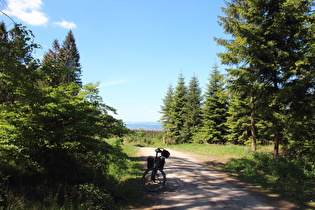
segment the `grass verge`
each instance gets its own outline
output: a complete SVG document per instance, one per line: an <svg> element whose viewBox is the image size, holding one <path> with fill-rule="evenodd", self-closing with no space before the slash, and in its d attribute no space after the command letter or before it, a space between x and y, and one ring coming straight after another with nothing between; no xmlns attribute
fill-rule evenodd
<svg viewBox="0 0 315 210"><path fill-rule="evenodd" d="M117 164L112 164L110 170L110 175L115 177L120 181L115 191L117 192L116 197L120 200L115 203L119 203L116 209L127 209L141 205L144 194L145 193L141 185L141 179L143 171L143 166L142 161L138 155L138 147L129 144L125 144L121 141L113 139L109 141L111 145L118 144L121 149L123 154L126 155L122 158L125 162L125 168L121 168L117 167Z"/></svg>

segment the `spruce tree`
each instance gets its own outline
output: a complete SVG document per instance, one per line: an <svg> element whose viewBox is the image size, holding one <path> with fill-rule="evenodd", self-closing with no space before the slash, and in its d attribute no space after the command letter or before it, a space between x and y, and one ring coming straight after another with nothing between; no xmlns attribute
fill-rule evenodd
<svg viewBox="0 0 315 210"><path fill-rule="evenodd" d="M227 140L232 143L235 144L241 145L245 145L249 142L251 137L250 120L250 109L249 100L247 95L242 95L237 92L232 92L230 95L229 101L228 114L226 125L228 127L228 131Z"/></svg>
<svg viewBox="0 0 315 210"><path fill-rule="evenodd" d="M53 42L52 49L48 49L50 50L46 53L45 54L43 58L42 65L53 65L58 63L59 61L60 63L59 57L60 45L58 40L56 38Z"/></svg>
<svg viewBox="0 0 315 210"><path fill-rule="evenodd" d="M165 134L163 138L164 139L164 143L168 143L168 139L171 139L171 134L173 131L173 124L171 116L172 116L172 106L174 94L174 89L172 85L170 84L168 88L167 92L164 99L163 100L163 105L161 106L161 110L160 112L162 115L160 119L163 129L165 132Z"/></svg>
<svg viewBox="0 0 315 210"><path fill-rule="evenodd" d="M226 16L220 18L220 23L223 27L225 33L232 35L233 39L216 39L218 43L226 48L228 52L219 54L223 63L235 67L228 70L229 73L233 78L232 84L240 91L250 93L255 100L255 108L260 116L263 117L271 123L274 137L274 157L278 156L280 140L285 136L284 128L287 121L288 113L292 113L306 115L298 109L301 100L306 102L315 83L309 78L314 78L314 74L312 70L314 67L314 44L315 38L313 34L314 28L313 13L314 1L286 0L262 0L258 1L254 0L233 0L226 3L227 7L222 9ZM310 103L306 103L304 107L310 107Z"/></svg>
<svg viewBox="0 0 315 210"><path fill-rule="evenodd" d="M205 95L205 99L201 114L202 118L202 126L199 132L195 138L197 138L202 141L208 143L217 143L224 144L226 141L227 128L225 123L227 119L227 114L228 104L226 91L224 86L225 84L224 76L220 74L216 66L214 66L209 79L209 83L206 90Z"/></svg>
<svg viewBox="0 0 315 210"><path fill-rule="evenodd" d="M1 60L0 69L0 104L9 100L9 97L8 92L9 92L8 88L9 88L6 84L4 74L6 71L6 69L4 65L2 64L5 64L5 58L6 60L9 54L9 45L8 34L7 29L4 22L1 22L0 27L0 62Z"/></svg>
<svg viewBox="0 0 315 210"><path fill-rule="evenodd" d="M187 88L185 84L185 80L182 74L179 75L177 86L175 88L173 100L171 104L171 108L172 112L170 114L170 118L172 125L172 129L170 132L171 136L174 140L176 144L188 142L187 136L185 132L184 131L184 126L187 114L186 106L187 100L186 96L187 94Z"/></svg>
<svg viewBox="0 0 315 210"><path fill-rule="evenodd" d="M74 82L79 85L82 85L81 78L81 72L80 57L76 44L76 42L73 34L71 30L70 30L67 35L65 40L63 43L59 53L59 59L64 63L67 68L68 72L67 77L67 81L72 82Z"/></svg>
<svg viewBox="0 0 315 210"><path fill-rule="evenodd" d="M185 118L183 131L185 134L187 141L191 142L192 141L192 137L199 129L201 125L201 104L202 102L201 89L199 86L199 82L197 77L194 75L191 79L189 84L187 93L186 98L187 101L185 106L186 114Z"/></svg>
<svg viewBox="0 0 315 210"><path fill-rule="evenodd" d="M67 72L65 67L62 63L60 59L60 46L59 42L56 38L53 42L52 49L48 49L50 50L44 55L42 62L42 70L46 72L50 78L49 83L47 80L47 85L50 86L56 86L66 82Z"/></svg>
<svg viewBox="0 0 315 210"><path fill-rule="evenodd" d="M82 71L81 73L80 56L76 44L74 36L71 30L70 30L67 35L61 47L58 40L54 40L52 48L45 54L42 63L43 67L42 70L46 72L50 76L51 80L50 85L58 85L62 83L66 83L73 82L78 85L82 87L81 77Z"/></svg>

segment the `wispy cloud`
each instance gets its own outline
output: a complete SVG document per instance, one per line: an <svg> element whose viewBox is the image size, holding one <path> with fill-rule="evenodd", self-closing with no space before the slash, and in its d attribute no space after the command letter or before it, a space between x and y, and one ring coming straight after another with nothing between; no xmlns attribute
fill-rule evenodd
<svg viewBox="0 0 315 210"><path fill-rule="evenodd" d="M27 24L40 26L38 25L44 25L48 23L48 18L45 13L44 14L41 10L42 3L43 4L41 0L8 0L7 5L8 6L8 10L4 11L5 13L9 15L14 16L27 23Z"/></svg>
<svg viewBox="0 0 315 210"><path fill-rule="evenodd" d="M102 84L98 87L104 87L116 85L123 84L129 82L126 80L118 80L116 81L109 81L104 83L100 83Z"/></svg>
<svg viewBox="0 0 315 210"><path fill-rule="evenodd" d="M64 20L59 22L55 22L52 24L59 26L63 28L69 29L76 28L76 24L75 23L71 21L66 21Z"/></svg>

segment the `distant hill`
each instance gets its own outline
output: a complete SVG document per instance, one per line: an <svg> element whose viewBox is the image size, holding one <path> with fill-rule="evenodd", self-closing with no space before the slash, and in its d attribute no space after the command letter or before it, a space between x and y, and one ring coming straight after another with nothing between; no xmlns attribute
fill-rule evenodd
<svg viewBox="0 0 315 210"><path fill-rule="evenodd" d="M128 128L132 130L140 129L147 130L162 130L162 125L158 122L125 122L127 127Z"/></svg>

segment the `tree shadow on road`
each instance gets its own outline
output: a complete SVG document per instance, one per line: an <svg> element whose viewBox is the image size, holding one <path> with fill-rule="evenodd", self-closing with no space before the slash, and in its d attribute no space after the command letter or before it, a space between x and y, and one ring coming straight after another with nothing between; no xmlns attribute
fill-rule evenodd
<svg viewBox="0 0 315 210"><path fill-rule="evenodd" d="M206 208L221 209L225 208L234 209L257 209L261 203L270 205L275 207L270 209L277 209L285 207L287 209L298 209L298 207L275 198L270 197L256 189L252 188L248 185L237 180L229 177L222 170L218 170L211 166L218 163L209 162L203 163L192 161L184 157L175 157L173 156L167 160L164 171L165 171L167 179L166 185L163 190L156 192L147 192L142 190L144 197L143 201L137 209L187 209L191 208L208 209ZM139 157L144 161L143 165L146 165L147 156ZM254 198L249 199L249 195Z"/></svg>

